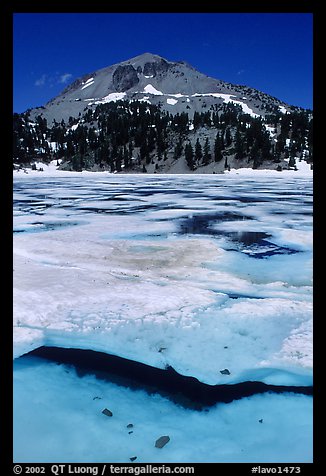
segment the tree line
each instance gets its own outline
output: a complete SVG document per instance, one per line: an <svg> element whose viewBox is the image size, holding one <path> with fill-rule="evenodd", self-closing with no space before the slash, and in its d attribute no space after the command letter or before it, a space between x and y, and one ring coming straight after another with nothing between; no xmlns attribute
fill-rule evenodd
<svg viewBox="0 0 326 476"><path fill-rule="evenodd" d="M139 101L118 101L99 105L95 109L87 108L77 118L71 117L66 121L49 123L41 114L31 121L29 112L13 115L13 158L15 164L27 164L37 160L48 162L54 159L60 160L73 170L89 169L95 166L113 171L134 170L146 171L146 166L152 162L157 170L168 158L170 161L184 159L190 170L216 162L224 161L224 166L228 167L228 160L231 156L240 163L244 161L256 168L262 165L266 159L278 163L284 159L289 159L289 166L298 158L313 162L313 122L311 110L298 110L284 114L274 107L265 117L254 117L244 113L239 105L232 103L222 104L204 112L195 112L191 119L186 112L174 114L161 110L158 106Z"/></svg>

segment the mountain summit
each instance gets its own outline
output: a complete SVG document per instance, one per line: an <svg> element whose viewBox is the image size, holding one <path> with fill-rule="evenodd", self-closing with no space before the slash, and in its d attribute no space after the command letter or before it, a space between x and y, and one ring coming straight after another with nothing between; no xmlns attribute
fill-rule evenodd
<svg viewBox="0 0 326 476"><path fill-rule="evenodd" d="M239 104L246 113L263 116L275 106L281 108L283 112L293 109L283 102L258 90L244 86L236 85L217 79L212 78L200 72L184 61L173 62L152 53L143 54L117 64L87 74L76 80L42 108L36 108L31 111L31 118L41 113L48 121L67 121L70 116L75 117L84 110L86 106L93 108L97 105L120 100L138 100L161 106L165 110L175 114L185 111L192 117L195 111L200 112L204 109L209 109L213 106L232 101L235 104Z"/></svg>

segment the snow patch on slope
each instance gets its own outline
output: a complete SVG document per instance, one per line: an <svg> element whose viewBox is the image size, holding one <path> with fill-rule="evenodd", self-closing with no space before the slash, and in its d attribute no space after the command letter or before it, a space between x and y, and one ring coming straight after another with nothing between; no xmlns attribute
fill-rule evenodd
<svg viewBox="0 0 326 476"><path fill-rule="evenodd" d="M114 92L116 93L111 93L99 100L94 101L93 103L89 103L89 105L94 104L103 104L111 102L115 102L119 100L122 100L126 95L126 93L124 92Z"/></svg>
<svg viewBox="0 0 326 476"><path fill-rule="evenodd" d="M92 78L94 77L90 78L84 83L82 84L84 84L81 88L81 90L83 90L92 85L93 83L94 85L94 78Z"/></svg>
<svg viewBox="0 0 326 476"><path fill-rule="evenodd" d="M235 100L236 96L229 94L216 93L212 92L213 93L196 93L191 96L193 97L210 96L223 99L224 103L228 103L231 102L235 104L239 104L241 107L244 113L251 115L253 117L259 117L259 114L254 113L252 109L245 103L236 99Z"/></svg>
<svg viewBox="0 0 326 476"><path fill-rule="evenodd" d="M163 95L163 92L160 91L156 89L153 85L149 84L144 87L144 92L148 94L159 95Z"/></svg>

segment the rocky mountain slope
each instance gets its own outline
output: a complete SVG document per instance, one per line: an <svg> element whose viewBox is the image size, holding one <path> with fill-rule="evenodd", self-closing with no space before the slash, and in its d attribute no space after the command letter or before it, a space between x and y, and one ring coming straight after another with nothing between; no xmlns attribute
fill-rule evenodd
<svg viewBox="0 0 326 476"><path fill-rule="evenodd" d="M138 100L161 106L165 110L173 114L182 112L186 110L191 117L195 111L201 112L202 109L209 109L213 105L219 105L230 101L241 106L245 112L253 114L264 115L278 107L283 112L297 109L288 105L281 101L257 90L244 86L235 85L204 75L185 62L171 62L159 56L147 52L131 59L85 75L72 83L57 97L48 102L44 107L31 110L31 118L35 118L39 113L51 123L54 119L59 122L62 120L67 121L70 116L76 117L88 106L93 108L97 105L119 100Z"/></svg>
<svg viewBox="0 0 326 476"><path fill-rule="evenodd" d="M85 75L72 83L58 96L45 105L14 116L14 162L21 164L35 160L60 160L64 168L76 170L87 168L93 170L106 169L119 172L123 171L176 173L199 172L209 173L221 172L227 167L241 167L245 166L274 168L295 167L297 159L312 162L312 112L285 103L267 94L246 86L235 85L204 75L185 62L172 62L152 53L145 53L128 60Z"/></svg>

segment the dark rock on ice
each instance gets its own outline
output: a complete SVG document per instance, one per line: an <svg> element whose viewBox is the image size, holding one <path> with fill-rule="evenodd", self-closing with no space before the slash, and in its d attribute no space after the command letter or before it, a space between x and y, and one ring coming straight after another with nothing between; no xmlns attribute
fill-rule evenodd
<svg viewBox="0 0 326 476"><path fill-rule="evenodd" d="M161 436L161 437L157 439L155 443L155 447L159 448L163 448L170 440L170 437L168 436Z"/></svg>
<svg viewBox="0 0 326 476"><path fill-rule="evenodd" d="M220 373L224 375L230 375L230 371L227 369L223 369L225 370L221 370Z"/></svg>
<svg viewBox="0 0 326 476"><path fill-rule="evenodd" d="M137 456L132 457L128 458L131 460L129 461L135 461L137 458Z"/></svg>
<svg viewBox="0 0 326 476"><path fill-rule="evenodd" d="M106 408L101 412L105 415L111 417L113 416L113 413L109 410Z"/></svg>
<svg viewBox="0 0 326 476"><path fill-rule="evenodd" d="M130 422L127 426L127 428L133 428L134 425L131 423Z"/></svg>

